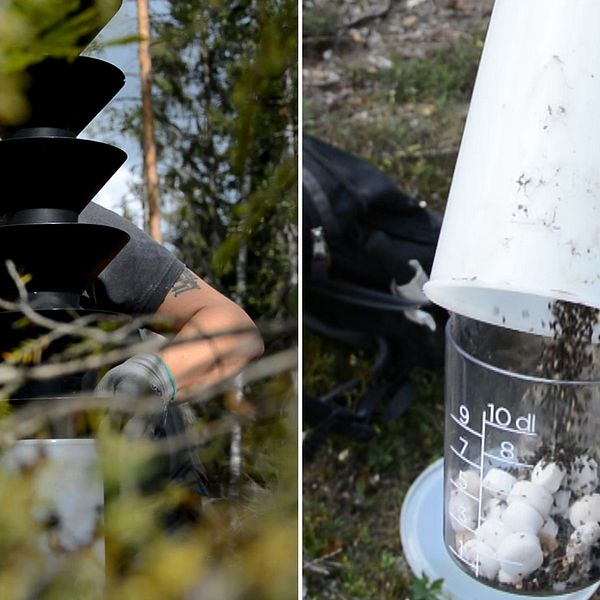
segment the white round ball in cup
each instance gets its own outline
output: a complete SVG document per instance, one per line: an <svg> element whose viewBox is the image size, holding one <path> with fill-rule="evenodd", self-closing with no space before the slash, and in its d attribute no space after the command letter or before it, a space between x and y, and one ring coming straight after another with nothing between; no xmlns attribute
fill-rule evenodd
<svg viewBox="0 0 600 600"><path fill-rule="evenodd" d="M455 562L444 544L443 533L443 459L439 459L422 472L412 485L405 497L400 514L400 535L404 556L415 576L427 575L430 580L443 579L444 598L452 600L523 600L524 596L495 589L478 581L463 571ZM543 596L547 600L590 600L600 585L599 583L584 589L571 593ZM497 577L509 577L501 569Z"/></svg>

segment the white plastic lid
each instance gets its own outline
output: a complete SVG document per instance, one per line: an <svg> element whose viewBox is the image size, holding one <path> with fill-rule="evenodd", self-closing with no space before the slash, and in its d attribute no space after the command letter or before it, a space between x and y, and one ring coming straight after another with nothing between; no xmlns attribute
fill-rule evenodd
<svg viewBox="0 0 600 600"><path fill-rule="evenodd" d="M430 281L423 290L434 303L469 317L522 331L550 335L551 314L547 303L558 299L600 308L600 116L600 38L596 29L600 19L600 1L588 0L560 0L528 0L524 2L497 0L491 19L449 197Z"/></svg>

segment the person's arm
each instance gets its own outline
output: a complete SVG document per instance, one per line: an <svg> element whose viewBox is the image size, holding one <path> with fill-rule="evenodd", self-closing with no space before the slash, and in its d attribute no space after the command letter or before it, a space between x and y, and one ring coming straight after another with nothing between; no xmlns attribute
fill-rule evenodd
<svg viewBox="0 0 600 600"><path fill-rule="evenodd" d="M173 286L156 312L157 317L166 317L173 320L177 331L174 341L178 343L168 346L159 353L173 375L178 389L184 389L191 386L207 386L238 371L251 359L263 353L262 340L253 322L243 309L213 288L190 270L186 268ZM223 334L230 330L238 333L232 334ZM186 339L191 339L186 343L179 343ZM198 339L207 335L208 339Z"/></svg>

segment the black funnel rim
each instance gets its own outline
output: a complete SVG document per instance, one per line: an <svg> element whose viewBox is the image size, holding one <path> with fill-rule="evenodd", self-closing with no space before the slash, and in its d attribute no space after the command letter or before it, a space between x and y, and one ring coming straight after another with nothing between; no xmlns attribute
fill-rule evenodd
<svg viewBox="0 0 600 600"><path fill-rule="evenodd" d="M128 154L119 148L107 143L84 139L57 136L55 137L39 137L13 138L0 141L0 213L10 213L35 208L53 208L73 211L79 214L126 161Z"/></svg>
<svg viewBox="0 0 600 600"><path fill-rule="evenodd" d="M30 109L30 115L17 125L0 122L0 136L6 138L14 136L22 129L53 129L68 132L73 136L77 136L102 111L124 86L126 78L124 74L119 68L104 60L87 56L80 56L73 60L48 57L27 69L31 83L25 93Z"/></svg>
<svg viewBox="0 0 600 600"><path fill-rule="evenodd" d="M8 149L8 145L13 146L9 152L22 151L22 145L25 144L27 155L36 149L32 147L32 142L42 145L46 143L59 145L63 144L69 149L69 147L77 147L81 151L85 145L92 147L104 147L111 148L119 153L126 159L127 153L115 145L100 141L83 138L78 138L56 135L58 136L28 136L24 138L19 137L0 140L0 153L3 147Z"/></svg>
<svg viewBox="0 0 600 600"><path fill-rule="evenodd" d="M27 292L72 292L80 295L108 265L130 240L129 234L121 229L106 225L82 223L29 224L7 225L2 228L0 239L0 297L7 298L14 297L16 287L5 266L5 261L9 259L13 261L21 274L28 274L32 277L27 286Z"/></svg>

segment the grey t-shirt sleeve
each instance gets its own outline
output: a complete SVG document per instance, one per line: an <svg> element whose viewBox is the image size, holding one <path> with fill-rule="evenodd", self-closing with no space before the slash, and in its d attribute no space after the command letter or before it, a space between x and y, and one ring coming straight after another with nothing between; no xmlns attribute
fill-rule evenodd
<svg viewBox="0 0 600 600"><path fill-rule="evenodd" d="M170 252L133 224L119 215L92 202L81 212L79 221L83 223L93 223L112 226L126 231L131 237L126 245L100 274L86 293L90 302L95 308L129 314L153 314L161 304L169 291L185 269L185 265Z"/></svg>

